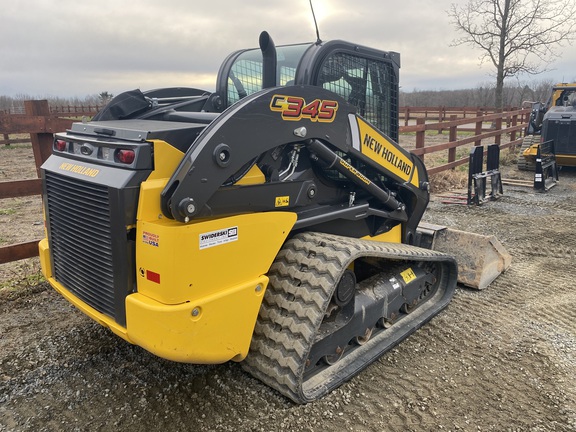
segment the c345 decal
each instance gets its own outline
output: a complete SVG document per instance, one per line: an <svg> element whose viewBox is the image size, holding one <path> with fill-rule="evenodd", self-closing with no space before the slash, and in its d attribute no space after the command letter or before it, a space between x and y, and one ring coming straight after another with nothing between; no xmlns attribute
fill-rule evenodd
<svg viewBox="0 0 576 432"><path fill-rule="evenodd" d="M334 121L338 107L338 101L316 99L308 104L302 97L281 95L273 95L270 104L270 109L276 112L280 112L283 120L292 121L297 121L304 118L316 122L325 122L329 123Z"/></svg>

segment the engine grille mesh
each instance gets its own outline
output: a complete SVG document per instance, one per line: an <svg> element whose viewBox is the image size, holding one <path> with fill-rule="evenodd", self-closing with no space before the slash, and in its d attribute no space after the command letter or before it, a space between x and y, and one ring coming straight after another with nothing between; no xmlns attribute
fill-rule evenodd
<svg viewBox="0 0 576 432"><path fill-rule="evenodd" d="M554 140L554 150L556 154L571 155L576 154L572 138L576 136L576 117L572 117L571 119L559 121L560 120L550 120L548 123L548 130L545 137L546 140Z"/></svg>
<svg viewBox="0 0 576 432"><path fill-rule="evenodd" d="M51 247L55 279L81 299L100 312L115 318L114 305L114 276L109 193L107 187L46 172L46 184Z"/></svg>

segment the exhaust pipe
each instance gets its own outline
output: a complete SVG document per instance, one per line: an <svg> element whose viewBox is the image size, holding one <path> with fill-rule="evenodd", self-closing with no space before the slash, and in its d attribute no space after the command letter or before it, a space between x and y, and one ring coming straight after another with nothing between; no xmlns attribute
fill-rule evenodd
<svg viewBox="0 0 576 432"><path fill-rule="evenodd" d="M277 60L276 48L273 41L268 32L264 31L259 35L259 44L263 57L263 68L262 87L263 89L277 86L276 80Z"/></svg>

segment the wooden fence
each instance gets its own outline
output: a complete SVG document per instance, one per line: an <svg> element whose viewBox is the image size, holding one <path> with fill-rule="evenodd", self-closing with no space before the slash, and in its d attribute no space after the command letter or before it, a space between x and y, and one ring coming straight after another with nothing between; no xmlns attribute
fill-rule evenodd
<svg viewBox="0 0 576 432"><path fill-rule="evenodd" d="M416 148L409 150L414 154L418 155L425 161L425 154L447 151L447 162L436 166L427 168L428 174L435 174L468 163L468 155L460 159L456 159L458 147L469 145L480 146L483 140L492 140L491 144L498 144L501 149L508 148L521 144L523 132L527 125L531 109L518 109L514 110L491 114L483 114L487 111L477 113L476 117L466 117L462 113L459 115L452 113L448 121L433 123L428 123L425 117L417 117L415 125L401 126L400 133L416 133ZM425 143L427 131L448 131L448 142L427 146ZM458 139L458 131L463 132L474 132L469 137Z"/></svg>
<svg viewBox="0 0 576 432"><path fill-rule="evenodd" d="M33 134L37 128L38 124L33 124L39 122L41 123L46 122L50 128L49 123L55 119L59 121L66 119L64 124L71 124L68 120L77 120L83 117L91 117L95 115L101 107L95 106L48 106L46 101L26 101L22 113L14 113L6 111L0 111L0 141L0 145L10 145L22 143L28 143L32 140L27 137L9 137L12 135ZM50 117L48 120L33 119L34 114L30 114L31 110L39 110L43 113L49 113L40 115ZM30 107L32 105L37 106L37 108ZM56 129L57 132L63 129Z"/></svg>
<svg viewBox="0 0 576 432"><path fill-rule="evenodd" d="M405 125L400 127L400 133L414 133L416 137L416 146L409 151L423 158L429 154L443 151L448 153L447 163L429 168L428 172L432 174L451 169L468 162L468 157L456 160L456 149L461 146L470 145L480 145L482 140L490 139L502 148L510 147L520 144L522 132L526 128L530 109L508 111L501 113L496 113L492 110L474 108L457 110L444 107L436 108L422 108L406 107L401 110L400 120ZM0 114L0 136L5 137L0 143L7 145L24 142L31 142L37 171L51 153L53 138L53 133L69 128L74 120L70 117L92 116L96 112L89 109L60 111L49 108L47 101L25 101L25 114ZM41 180L37 178L33 179L5 182L0 182L0 199L27 196L41 194ZM0 247L0 264L36 256L38 255L38 239L28 242ZM426 135L431 131L448 131L449 137L448 142L434 145L426 145ZM458 140L458 131L474 131L469 137ZM20 138L8 138L12 134L30 134L30 139ZM472 109L476 113L472 117Z"/></svg>
<svg viewBox="0 0 576 432"><path fill-rule="evenodd" d="M0 140L0 144L8 145L31 142L38 178L40 173L39 168L51 153L54 133L71 127L76 118L94 115L96 107L85 108L58 114L51 111L46 100L24 101L25 114L0 114L0 135L4 139ZM7 198L21 197L41 194L41 182L39 178L6 182L0 182L0 199ZM29 242L5 246L0 246L0 264L36 256L38 255L38 239ZM11 137L9 135L22 135L29 134L29 138Z"/></svg>
<svg viewBox="0 0 576 432"><path fill-rule="evenodd" d="M62 115L67 114L74 116L74 117L86 115L87 116L92 116L102 107L97 105L93 106L89 105L65 105L57 106L53 105L49 107L50 113L54 115ZM24 105L18 106L8 109L0 109L0 115L17 114L27 114L25 103Z"/></svg>
<svg viewBox="0 0 576 432"><path fill-rule="evenodd" d="M404 126L408 126L410 121L423 118L427 121L443 122L454 116L458 118L464 118L477 117L490 114L494 114L500 112L516 111L518 108L506 107L500 111L493 108L483 107L451 107L447 106L433 107L406 106L400 108L400 120L404 122Z"/></svg>

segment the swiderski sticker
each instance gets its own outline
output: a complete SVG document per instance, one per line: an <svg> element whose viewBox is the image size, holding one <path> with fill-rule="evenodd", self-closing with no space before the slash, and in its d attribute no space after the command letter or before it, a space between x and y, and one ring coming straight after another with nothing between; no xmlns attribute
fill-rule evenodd
<svg viewBox="0 0 576 432"><path fill-rule="evenodd" d="M238 227L237 226L210 232L204 233L199 234L199 246L200 250L233 242L238 240Z"/></svg>

